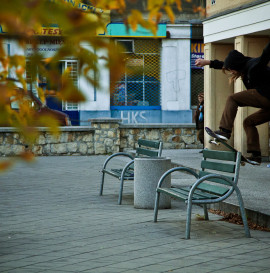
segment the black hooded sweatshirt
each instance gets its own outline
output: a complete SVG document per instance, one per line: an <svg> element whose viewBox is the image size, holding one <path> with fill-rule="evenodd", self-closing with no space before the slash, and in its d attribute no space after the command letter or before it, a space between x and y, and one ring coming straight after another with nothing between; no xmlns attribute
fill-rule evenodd
<svg viewBox="0 0 270 273"><path fill-rule="evenodd" d="M252 58L244 56L244 55L236 50L230 51L224 62L217 60L210 61L210 68L219 69L223 68L228 69L235 70L242 73L243 75L242 79L244 84L247 89L255 89L263 96L270 100L270 68L268 64L270 60L270 44L269 42L263 51L261 56L257 58Z"/></svg>

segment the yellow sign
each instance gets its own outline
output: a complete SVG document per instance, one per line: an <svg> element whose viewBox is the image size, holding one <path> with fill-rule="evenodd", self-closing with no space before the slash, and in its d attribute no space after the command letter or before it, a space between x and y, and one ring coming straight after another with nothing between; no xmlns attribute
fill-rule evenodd
<svg viewBox="0 0 270 273"><path fill-rule="evenodd" d="M101 14L101 17L103 21L104 27L102 27L96 30L96 34L99 35L104 35L105 31L106 31L106 27L110 22L110 11L104 11L101 9L96 8L92 6L84 4L78 1L72 0L65 0L65 2L70 4L71 5L75 8L77 8L81 10L85 13L89 13L93 14L93 13L97 14ZM41 26L35 30L33 30L33 35L42 36L51 36L55 37L59 36L63 36L64 34L62 30L59 26L58 24L50 24L46 26ZM0 34L7 34L8 32L4 25L0 25ZM57 2L54 0L48 0L51 2Z"/></svg>

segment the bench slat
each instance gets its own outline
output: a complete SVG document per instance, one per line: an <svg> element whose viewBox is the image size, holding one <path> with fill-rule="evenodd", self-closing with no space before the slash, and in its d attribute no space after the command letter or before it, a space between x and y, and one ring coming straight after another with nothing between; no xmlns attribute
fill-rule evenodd
<svg viewBox="0 0 270 273"><path fill-rule="evenodd" d="M156 157L158 156L158 152L153 150L151 150L144 148L138 147L136 151L137 155L145 155L151 157Z"/></svg>
<svg viewBox="0 0 270 273"><path fill-rule="evenodd" d="M198 198L196 197L204 197L204 198L206 197L211 199L212 196L215 195L217 199L217 197L221 195L217 193L213 191L214 192L206 191L208 190L205 191L202 189L198 187L198 191L197 189L195 190L193 195L195 200L196 199ZM184 188L180 188L180 190L187 192L187 196L189 194L190 188L191 187L182 187Z"/></svg>
<svg viewBox="0 0 270 273"><path fill-rule="evenodd" d="M208 181L215 182L226 185L231 185L224 180L219 178L211 178L209 179L208 180ZM215 174L214 173L203 171L199 171L199 178L200 178L207 175L211 174ZM231 181L233 182L234 180L234 178L229 176L223 175Z"/></svg>
<svg viewBox="0 0 270 273"><path fill-rule="evenodd" d="M212 194L215 194L221 196L227 193L228 192L228 188L223 187L216 185L212 185L205 183L201 183L198 187L198 189L200 189L206 192L208 192Z"/></svg>
<svg viewBox="0 0 270 273"><path fill-rule="evenodd" d="M233 173L235 172L235 165L223 163L215 162L210 161L202 160L201 164L201 168L204 169L209 169L219 171Z"/></svg>
<svg viewBox="0 0 270 273"><path fill-rule="evenodd" d="M231 151L222 151L206 150L207 149L203 150L203 157L213 159L228 161L236 161L236 153Z"/></svg>
<svg viewBox="0 0 270 273"><path fill-rule="evenodd" d="M116 170L118 169L114 169L110 170L103 170L103 172L111 175L115 177L120 179L122 171L120 169ZM134 178L134 172L133 174L131 173L127 173L126 171L124 178L126 180L133 180Z"/></svg>
<svg viewBox="0 0 270 273"><path fill-rule="evenodd" d="M140 146L144 146L154 148L159 149L160 145L160 142L159 141L155 141L143 139L139 139L138 141L138 145Z"/></svg>
<svg viewBox="0 0 270 273"><path fill-rule="evenodd" d="M158 188L157 191L165 193L172 197L184 200L187 200L188 198L189 191L184 188L179 189L177 188ZM205 192L195 190L195 191L193 195L193 200L213 199L217 199L219 196L207 193L203 193ZM187 187L186 189L188 189Z"/></svg>

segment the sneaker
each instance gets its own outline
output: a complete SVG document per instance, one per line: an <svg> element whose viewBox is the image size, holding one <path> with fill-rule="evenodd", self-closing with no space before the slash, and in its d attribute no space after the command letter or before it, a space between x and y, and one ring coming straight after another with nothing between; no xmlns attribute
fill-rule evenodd
<svg viewBox="0 0 270 273"><path fill-rule="evenodd" d="M257 165L260 165L262 161L262 160L261 156L253 156L253 155L249 157L246 158L248 159L257 163L259 164Z"/></svg>
<svg viewBox="0 0 270 273"><path fill-rule="evenodd" d="M219 130L214 132L218 137L226 141L230 139L231 135L231 133L223 131L222 129Z"/></svg>
<svg viewBox="0 0 270 273"><path fill-rule="evenodd" d="M259 164L261 164L262 160L261 156L261 152L259 151L253 151L255 152L251 152L251 156L247 157L249 160L254 161Z"/></svg>

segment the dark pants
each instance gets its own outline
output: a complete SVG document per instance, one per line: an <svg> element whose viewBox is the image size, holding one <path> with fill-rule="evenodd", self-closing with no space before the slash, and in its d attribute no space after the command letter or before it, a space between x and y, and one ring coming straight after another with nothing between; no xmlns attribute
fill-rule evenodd
<svg viewBox="0 0 270 273"><path fill-rule="evenodd" d="M254 113L249 116L244 120L243 124L247 137L247 151L248 153L256 151L260 151L259 135L256 126L264 123L270 121L270 100L265 97L261 95L254 89L244 91L240 92L230 95L227 100L226 104L220 123L220 127L228 130L233 131L232 130L238 107L251 106L251 107L260 108L260 110ZM269 91L270 93L270 86Z"/></svg>
<svg viewBox="0 0 270 273"><path fill-rule="evenodd" d="M197 129L197 138L204 146L204 128L200 129Z"/></svg>

